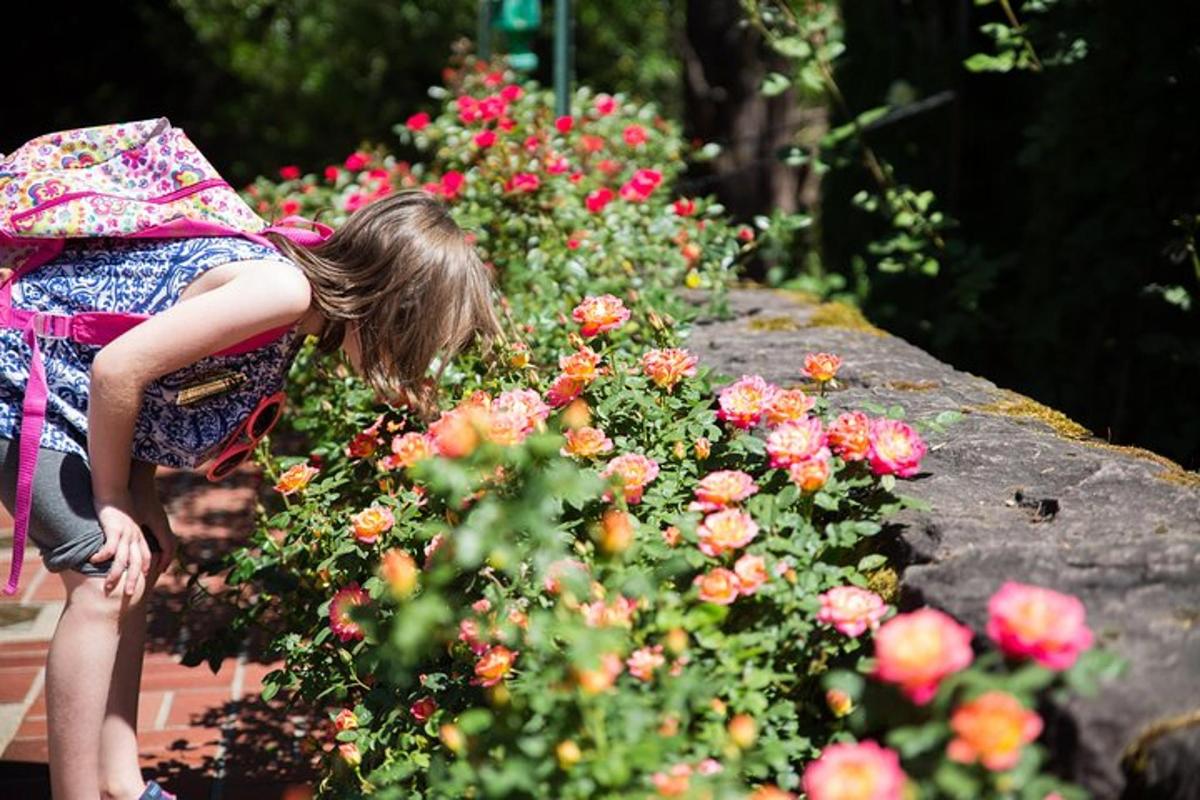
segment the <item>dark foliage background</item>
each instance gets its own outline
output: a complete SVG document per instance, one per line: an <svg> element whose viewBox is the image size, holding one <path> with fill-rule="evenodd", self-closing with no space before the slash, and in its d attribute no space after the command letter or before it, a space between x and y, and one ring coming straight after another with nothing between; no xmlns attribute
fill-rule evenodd
<svg viewBox="0 0 1200 800"><path fill-rule="evenodd" d="M1142 445L1178 459L1191 469L1200 468L1200 423L1193 412L1200 385L1200 309L1166 301L1164 287L1183 286L1195 300L1200 284L1177 220L1200 215L1200 40L1195 35L1196 14L1177 3L1135 4L1064 0L1032 31L1038 51L1051 54L1062 41L1084 40L1089 53L1083 60L1035 74L970 74L961 68L962 59L989 46L973 32L989 15L964 3L893 3L874 10L846 3L848 55L840 75L855 108L876 106L902 78L922 97L951 89L957 100L877 132L872 140L909 182L933 189L960 222L941 274L933 280L875 275L866 304L869 317L953 363L1063 410L1106 439ZM874 234L847 202L862 180L844 171L824 184L825 259L846 265Z"/></svg>

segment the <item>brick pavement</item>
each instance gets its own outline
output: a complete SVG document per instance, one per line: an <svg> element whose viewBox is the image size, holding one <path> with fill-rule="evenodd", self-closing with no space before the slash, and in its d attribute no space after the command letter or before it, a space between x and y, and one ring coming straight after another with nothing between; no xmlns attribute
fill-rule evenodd
<svg viewBox="0 0 1200 800"><path fill-rule="evenodd" d="M310 775L299 752L299 741L312 722L302 714L291 713L277 700L267 704L259 696L262 677L274 667L249 652L223 663L215 675L208 666L185 667L179 661L185 642L202 637L222 624L221 616L203 606L203 593L187 594L186 577L178 568L160 580L151 599L149 632L140 694L138 728L142 770L185 800L285 800L311 797ZM3 800L48 798L44 665L48 645L65 599L61 579L45 570L33 545L26 554L19 597L0 596L0 783ZM160 480L173 524L180 539L180 561L186 568L221 557L249 534L259 480L249 468L219 487L189 473L168 471ZM0 508L0 575L6 575L11 561L11 520Z"/></svg>

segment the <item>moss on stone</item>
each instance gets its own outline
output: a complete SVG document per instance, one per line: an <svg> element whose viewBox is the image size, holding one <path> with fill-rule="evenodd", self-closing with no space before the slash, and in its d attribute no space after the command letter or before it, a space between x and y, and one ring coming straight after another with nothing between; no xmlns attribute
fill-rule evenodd
<svg viewBox="0 0 1200 800"><path fill-rule="evenodd" d="M1200 624L1200 609L1190 608L1178 608L1173 611L1173 616L1180 624L1185 629L1190 629Z"/></svg>
<svg viewBox="0 0 1200 800"><path fill-rule="evenodd" d="M816 305L805 327L833 327L854 330L881 337L886 336L886 332L874 326L866 319L858 308L844 303L836 302L827 302Z"/></svg>
<svg viewBox="0 0 1200 800"><path fill-rule="evenodd" d="M1010 390L1001 390L1004 396L999 400L984 405L971 407L967 410L1004 416L1039 420L1049 426L1062 437L1087 446L1153 462L1164 468L1153 476L1172 484L1200 490L1200 474L1188 471L1171 459L1140 447L1114 444L1094 436L1089 430L1060 412Z"/></svg>
<svg viewBox="0 0 1200 800"><path fill-rule="evenodd" d="M1158 472L1154 473L1154 477L1171 484L1193 489L1200 489L1200 473L1185 470L1180 464L1166 457L1143 448L1129 445L1118 445L1099 439L1083 442L1089 446L1116 452L1129 456L1154 462L1164 468Z"/></svg>
<svg viewBox="0 0 1200 800"><path fill-rule="evenodd" d="M1150 751L1157 740L1172 733L1200 726L1200 709L1195 709L1181 714L1157 720L1143 727L1140 733L1127 747L1122 756L1122 764L1126 770L1138 774L1143 774L1149 766Z"/></svg>
<svg viewBox="0 0 1200 800"><path fill-rule="evenodd" d="M771 316L751 319L748 324L749 329L758 332L762 332L795 331L800 329L801 325L792 318L787 316Z"/></svg>
<svg viewBox="0 0 1200 800"><path fill-rule="evenodd" d="M819 296L811 293L798 290L782 289L776 289L774 292L780 296L788 298L801 305L810 306L820 305L822 302Z"/></svg>
<svg viewBox="0 0 1200 800"><path fill-rule="evenodd" d="M885 384L888 388L898 391L927 391L939 388L941 386L940 382L931 380L923 381L912 381L897 380L890 381Z"/></svg>
<svg viewBox="0 0 1200 800"><path fill-rule="evenodd" d="M891 567L885 566L868 574L868 584L867 588L879 595L887 603L894 604L899 597L900 581L899 574Z"/></svg>
<svg viewBox="0 0 1200 800"><path fill-rule="evenodd" d="M1037 420L1047 425L1064 438L1079 441L1091 438L1092 434L1087 428L1072 420L1063 413L1010 390L1001 390L1003 397L997 401L970 408L974 411L1002 416Z"/></svg>
<svg viewBox="0 0 1200 800"><path fill-rule="evenodd" d="M1200 473L1183 470L1181 467L1174 470L1165 470L1156 474L1156 477L1169 483L1195 489L1200 489Z"/></svg>

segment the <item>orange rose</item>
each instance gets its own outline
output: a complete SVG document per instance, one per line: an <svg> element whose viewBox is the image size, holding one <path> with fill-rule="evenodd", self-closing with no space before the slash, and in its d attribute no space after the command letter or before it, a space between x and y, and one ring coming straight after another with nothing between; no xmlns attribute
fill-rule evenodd
<svg viewBox="0 0 1200 800"><path fill-rule="evenodd" d="M581 689L587 694L596 694L611 689L625 667L618 653L610 653L603 654L601 661L601 665L597 668L576 669L576 678Z"/></svg>
<svg viewBox="0 0 1200 800"><path fill-rule="evenodd" d="M625 323L630 318L630 313L619 298L609 294L598 296L588 296L573 311L573 319L581 324L580 333L587 338L616 329Z"/></svg>
<svg viewBox="0 0 1200 800"><path fill-rule="evenodd" d="M425 434L411 432L392 438L392 454L379 461L380 465L386 469L399 469L406 468L422 460L432 457L435 453L432 444Z"/></svg>
<svg viewBox="0 0 1200 800"><path fill-rule="evenodd" d="M842 413L831 424L827 432L828 442L835 453L847 462L866 460L870 447L870 439L869 435L870 421L866 414L860 411Z"/></svg>
<svg viewBox="0 0 1200 800"><path fill-rule="evenodd" d="M776 392L767 403L764 415L764 419L769 427L774 427L787 422L796 422L804 420L815 404L815 400L808 397L801 389L789 389Z"/></svg>
<svg viewBox="0 0 1200 800"><path fill-rule="evenodd" d="M842 359L834 354L824 353L811 353L804 356L804 373L814 380L823 383L833 380L842 364Z"/></svg>
<svg viewBox="0 0 1200 800"><path fill-rule="evenodd" d="M817 456L793 463L788 468L789 479L805 492L815 492L826 484L831 474L830 462L827 457Z"/></svg>
<svg viewBox="0 0 1200 800"><path fill-rule="evenodd" d="M569 403L562 415L562 422L567 428L576 429L586 426L591 422L591 413L586 401L579 399L575 399Z"/></svg>
<svg viewBox="0 0 1200 800"><path fill-rule="evenodd" d="M626 513L617 509L609 509L603 514L599 542L601 547L606 553L614 554L622 552L628 548L634 538L635 528L633 519Z"/></svg>
<svg viewBox="0 0 1200 800"><path fill-rule="evenodd" d="M669 391L684 378L696 375L698 358L685 350L676 348L650 350L642 355L643 371L656 385Z"/></svg>
<svg viewBox="0 0 1200 800"><path fill-rule="evenodd" d="M586 346L568 356L561 357L559 363L562 374L572 380L584 385L592 382L600 375L598 367L602 357Z"/></svg>
<svg viewBox="0 0 1200 800"><path fill-rule="evenodd" d="M274 486L275 490L284 496L303 490L319 472L317 468L301 463L293 466L283 473Z"/></svg>
<svg viewBox="0 0 1200 800"><path fill-rule="evenodd" d="M1023 746L1036 739L1043 728L1041 717L1027 709L1013 695L1000 691L990 691L958 706L951 718L951 727L957 736L948 744L947 755L953 760L965 763L981 762L989 770L1001 771L1010 769L1018 764Z"/></svg>
<svg viewBox="0 0 1200 800"><path fill-rule="evenodd" d="M476 678L471 682L486 687L492 686L502 681L511 669L518 653L499 644L488 649L476 664L475 669Z"/></svg>
<svg viewBox="0 0 1200 800"><path fill-rule="evenodd" d="M700 599L705 601L723 605L728 605L734 602L740 593L740 582L735 572L722 568L716 568L707 573L697 576L694 580L694 584L698 586Z"/></svg>
<svg viewBox="0 0 1200 800"><path fill-rule="evenodd" d="M466 738L459 727L451 723L445 723L440 726L439 731L439 737L447 748L456 754L460 754L466 750Z"/></svg>
<svg viewBox="0 0 1200 800"><path fill-rule="evenodd" d="M583 426L574 429L565 431L564 436L566 440L564 447L560 451L562 455L586 458L594 457L613 450L613 443L602 430L592 427Z"/></svg>
<svg viewBox="0 0 1200 800"><path fill-rule="evenodd" d="M373 506L355 514L350 517L353 532L356 540L361 544L373 544L381 534L392 528L394 524L394 516L389 509L379 506Z"/></svg>
<svg viewBox="0 0 1200 800"><path fill-rule="evenodd" d="M739 748L744 750L750 748L757 739L758 730L754 719L747 714L742 713L734 716L728 724L727 729L731 739Z"/></svg>
<svg viewBox="0 0 1200 800"><path fill-rule="evenodd" d="M415 589L418 581L419 570L412 556L403 550L393 549L388 551L383 555L379 572L381 577L389 586L394 597L400 599L410 596Z"/></svg>
<svg viewBox="0 0 1200 800"><path fill-rule="evenodd" d="M557 760L563 769L568 769L575 764L582 758L582 753L578 745L573 740L564 740L557 745L555 751Z"/></svg>
<svg viewBox="0 0 1200 800"><path fill-rule="evenodd" d="M847 693L838 689L828 689L825 694L825 698L827 706L835 717L843 717L849 714L853 709L853 701Z"/></svg>
<svg viewBox="0 0 1200 800"><path fill-rule="evenodd" d="M465 409L459 408L445 413L437 420L430 425L428 435L438 454L448 458L459 458L469 455L478 446L480 439L479 431L480 423L484 423L487 413L484 409Z"/></svg>

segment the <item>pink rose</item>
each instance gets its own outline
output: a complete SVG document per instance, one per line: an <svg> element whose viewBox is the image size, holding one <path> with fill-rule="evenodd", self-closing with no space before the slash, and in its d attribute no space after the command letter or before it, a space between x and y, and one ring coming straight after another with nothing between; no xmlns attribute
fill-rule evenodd
<svg viewBox="0 0 1200 800"><path fill-rule="evenodd" d="M931 608L924 608L911 613L898 615L881 626L875 636L876 678L899 685L902 692L918 705L927 704L936 693L942 679L968 666L974 658L971 648L972 631L942 612Z"/></svg>
<svg viewBox="0 0 1200 800"><path fill-rule="evenodd" d="M1019 658L1031 658L1046 668L1059 670L1071 667L1080 654L1093 644L1093 635L1085 620L1085 608L1078 598L1048 589L1007 581L989 600L987 632L1005 654Z"/></svg>
<svg viewBox="0 0 1200 800"><path fill-rule="evenodd" d="M920 462L928 449L920 437L911 427L902 421L883 418L871 420L869 431L870 448L868 452L868 461L875 475L893 475L904 478L914 476L919 470Z"/></svg>
<svg viewBox="0 0 1200 800"><path fill-rule="evenodd" d="M846 636L857 637L869 629L875 629L888 611L888 607L879 596L873 592L853 586L838 586L818 596L822 606L817 615L817 620L830 625Z"/></svg>
<svg viewBox="0 0 1200 800"><path fill-rule="evenodd" d="M870 740L857 743L832 744L826 747L818 758L806 767L803 778L803 788L809 800L901 800L906 777L901 768L898 754Z"/></svg>

